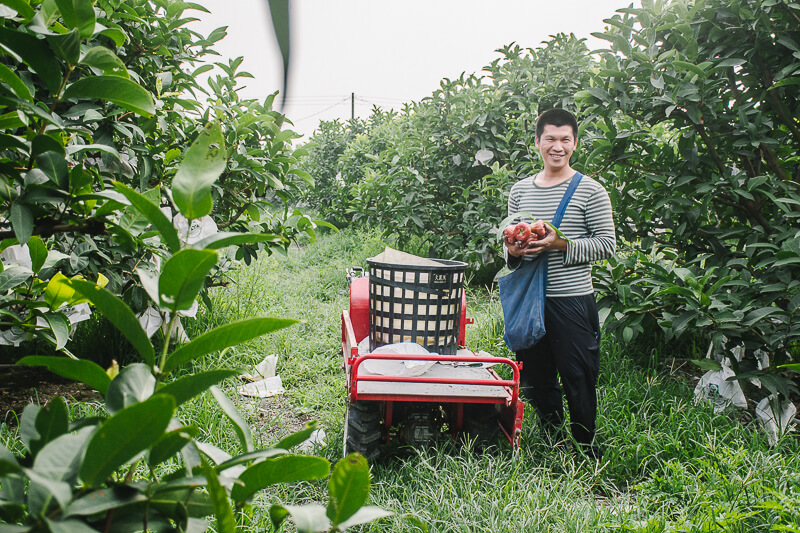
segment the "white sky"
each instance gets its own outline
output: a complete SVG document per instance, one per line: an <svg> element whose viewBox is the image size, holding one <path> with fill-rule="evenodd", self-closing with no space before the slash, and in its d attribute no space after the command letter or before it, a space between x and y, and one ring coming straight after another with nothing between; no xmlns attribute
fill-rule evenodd
<svg viewBox="0 0 800 533"><path fill-rule="evenodd" d="M480 74L483 67L501 55L494 51L514 41L523 48L537 48L552 35L562 32L585 38L590 49L604 47L605 42L590 36L590 32L602 32L605 26L603 19L613 16L617 8L630 6L629 0L494 0L291 0L291 59L289 92L284 112L295 126L291 129L308 137L316 128L320 120L349 119L351 115L351 93L355 93L355 116L367 117L374 104L385 109L400 109L404 102L417 101L435 91L443 78L458 78L462 72ZM199 0L212 14L188 11L183 15L202 18L190 26L205 36L218 26L228 26L228 35L214 47L226 59L244 55L243 69L254 75L256 79L242 79L246 87L241 93L244 97L261 99L280 88L282 83L279 52L268 19L267 0Z"/></svg>

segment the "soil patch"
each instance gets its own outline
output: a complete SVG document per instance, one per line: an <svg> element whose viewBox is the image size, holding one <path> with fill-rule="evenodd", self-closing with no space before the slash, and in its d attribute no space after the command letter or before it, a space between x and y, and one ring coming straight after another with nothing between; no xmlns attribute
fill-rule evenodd
<svg viewBox="0 0 800 533"><path fill-rule="evenodd" d="M259 403L256 418L253 422L253 430L263 434L263 440L268 446L291 434L304 429L312 417L296 413L295 408L287 397L281 395L263 399Z"/></svg>
<svg viewBox="0 0 800 533"><path fill-rule="evenodd" d="M79 402L98 400L102 399L101 395L89 386L63 378L52 373L43 367L33 367L10 365L0 365L0 422L4 422L11 426L16 426L25 406L31 403L39 405L46 405L51 398L59 396L68 401Z"/></svg>

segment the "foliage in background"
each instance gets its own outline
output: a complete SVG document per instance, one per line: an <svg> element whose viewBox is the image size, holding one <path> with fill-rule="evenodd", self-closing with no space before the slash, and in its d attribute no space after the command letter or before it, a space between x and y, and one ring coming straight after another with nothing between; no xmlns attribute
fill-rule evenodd
<svg viewBox="0 0 800 533"><path fill-rule="evenodd" d="M238 70L241 58L226 63L200 64L214 55L213 45L226 35L223 27L204 37L190 29L191 10L206 10L200 5L167 0L151 1L91 0L30 2L22 0L0 4L0 198L0 248L9 267L0 272L0 305L4 342L17 344L40 334L62 350L73 326L61 300L48 291L48 283L59 276L108 279L108 287L140 313L148 306L147 294L134 271L145 266L155 271L183 242L218 241L218 247L235 246L233 254L247 262L260 251L284 251L303 231L313 237L315 223L294 208L294 197L313 180L296 165L303 152L294 150L289 142L298 135L285 128L286 118L272 109L273 94L261 102L240 99L237 84L250 75ZM164 231L135 209L121 190L137 190L165 214L166 222L180 229L174 242L163 241ZM197 189L179 185L208 170L209 163L222 173L196 208L179 214L175 204L194 201ZM200 160L205 154L191 152L190 144L210 135L214 160ZM222 261L207 283L224 283L224 270L230 262ZM197 81L198 74L216 69L205 90ZM243 234L222 241L228 231ZM172 183L172 197L164 185Z"/></svg>
<svg viewBox="0 0 800 533"><path fill-rule="evenodd" d="M581 40L559 34L535 50L509 46L485 70L489 77L463 76L457 80L444 80L434 95L410 106L391 120L355 138L336 161L329 157L309 173L341 174L335 193L343 200L323 216L378 225L407 244L415 238L432 247L434 256L469 261L477 281L488 281L502 266L501 246L495 232L503 216L511 183L536 171L539 157L533 151L534 123L540 111L557 105L577 112L581 121L580 144L572 165L606 184L615 209L620 254L595 268L595 285L600 294L607 331L629 342L637 336L712 344L718 360L727 356L739 379L758 377L769 392L785 401L796 386L778 366L796 370L800 332L800 120L800 6L776 0L644 1L642 9L624 8L607 21L607 31L594 35L609 42L609 48L590 54ZM743 344L746 353L738 361L732 351ZM310 151L311 155L325 146L322 138ZM331 188L321 187L314 194L328 195ZM714 359L701 365L720 368ZM770 358L755 357L759 348Z"/></svg>
<svg viewBox="0 0 800 533"><path fill-rule="evenodd" d="M626 252L600 268L600 287L605 293L603 304L612 312L609 327L625 339L660 328L667 339L686 339L701 332L714 343L714 354L727 355L739 379L757 376L769 392L787 400L795 385L778 373L764 370L788 363L800 337L800 57L800 5L775 1L713 1L702 2L643 2L643 9L623 9L608 22L608 32L596 35L611 43L600 55L599 70L591 86L576 94L586 121L595 125L586 168L607 179L617 213L618 234L627 245ZM743 345L746 351L739 361L732 350ZM768 361L756 356L757 349L767 351Z"/></svg>
<svg viewBox="0 0 800 533"><path fill-rule="evenodd" d="M468 261L480 281L487 281L499 267L500 248L492 234L493 226L501 220L512 179L530 172L534 165L532 125L542 104L569 102L573 93L587 79L590 62L585 45L573 36L558 35L541 50L522 51L517 45L502 49L503 58L486 68L493 78L492 85L476 75L464 75L454 80L445 79L432 95L367 128L342 148L347 138L340 134L333 149L328 131L336 125L324 124L309 145L308 171L315 176L339 176L336 180L319 182L311 195L313 204L325 207L326 198L336 198L336 204L321 214L327 219L340 224L352 222L378 225L399 236L401 246L415 237L420 237L422 253Z"/></svg>

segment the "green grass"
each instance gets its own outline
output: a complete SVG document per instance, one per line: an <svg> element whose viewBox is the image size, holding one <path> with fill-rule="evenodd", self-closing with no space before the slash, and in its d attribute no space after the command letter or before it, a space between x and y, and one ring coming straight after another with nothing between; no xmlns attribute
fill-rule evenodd
<svg viewBox="0 0 800 533"><path fill-rule="evenodd" d="M603 345L599 390L598 439L606 451L602 464L587 462L568 449L553 448L540 433L532 409L526 409L522 446L517 454L504 442L479 452L470 442L445 442L426 449L394 454L372 465L371 503L393 510L396 516L360 528L362 532L421 531L413 522L416 518L436 532L603 531L768 531L779 524L800 531L800 459L798 438L789 435L774 449L754 426L744 426L733 413L714 414L710 407L693 405L693 381L684 373L673 372L667 362L690 354L670 354L665 348L633 347L607 337ZM236 271L229 286L213 292L214 309L203 314L196 328L258 314L298 318L306 321L228 353L228 363L255 363L267 353L279 354L278 372L285 382L287 406L319 421L326 431L328 443L316 452L334 461L340 458L345 389L340 348L340 312L349 305L345 269L350 266L365 266L365 259L380 252L384 245L377 234L359 232L323 236L316 244L291 251L288 257L273 256ZM467 329L467 346L501 356L510 355L502 340L501 312L496 292L472 287L468 289L468 315L476 319ZM296 503L325 500L324 483L282 487L256 497L249 525L255 531L267 526L266 507L269 502ZM279 438L268 425L258 439L265 446ZM213 433L225 433L223 419Z"/></svg>
<svg viewBox="0 0 800 533"><path fill-rule="evenodd" d="M417 522L436 532L583 532L587 531L666 532L724 531L737 532L800 531L800 446L796 434L785 437L776 448L769 446L765 435L752 425L743 425L735 413L714 414L710 407L694 405L692 376L674 370L673 358L691 355L672 353L663 347L631 346L611 338L604 338L599 389L598 439L606 451L601 464L586 461L567 448L554 448L540 432L532 409L526 407L521 448L517 453L504 441L481 451L470 442L443 442L423 450L401 450L372 465L371 503L395 511L395 516L354 529L372 532L420 531ZM365 265L365 259L379 253L385 245L377 234L362 232L323 235L314 245L291 250L288 256L273 255L233 271L229 285L211 292L212 308L202 311L195 321L183 320L190 337L211 327L249 316L263 315L303 319L302 323L196 362L197 369L255 364L268 354L276 354L286 394L274 403L297 417L313 418L324 428L328 441L315 452L334 462L340 458L345 389L340 340L340 312L349 305L345 268ZM467 328L467 346L501 356L510 355L502 340L501 312L496 292L472 287L468 289L468 315L477 321ZM259 494L240 515L241 531L271 531L267 511L271 503L291 504L326 501L326 484L322 482L284 485ZM185 422L199 426L200 438L231 453L241 452L234 430L208 393L185 404L178 415ZM255 443L267 447L288 433L286 417L264 418L258 399L234 398L239 408L252 422ZM0 431L0 436L9 448L14 436ZM222 387L235 398L232 379Z"/></svg>

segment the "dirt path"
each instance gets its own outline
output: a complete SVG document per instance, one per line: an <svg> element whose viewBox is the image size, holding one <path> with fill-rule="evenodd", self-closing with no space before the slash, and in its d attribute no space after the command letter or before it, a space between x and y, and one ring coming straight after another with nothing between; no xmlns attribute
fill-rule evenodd
<svg viewBox="0 0 800 533"><path fill-rule="evenodd" d="M4 422L11 426L16 426L25 406L30 403L45 405L52 397L61 396L66 400L79 402L97 400L102 399L98 393L87 385L65 379L51 373L43 367L30 367L10 365L0 365L0 422Z"/></svg>

